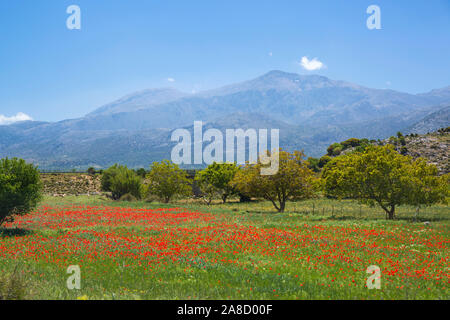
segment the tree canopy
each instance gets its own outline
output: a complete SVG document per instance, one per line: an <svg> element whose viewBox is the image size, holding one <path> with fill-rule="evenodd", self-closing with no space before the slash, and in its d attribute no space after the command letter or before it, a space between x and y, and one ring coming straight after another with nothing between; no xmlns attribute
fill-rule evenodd
<svg viewBox="0 0 450 320"><path fill-rule="evenodd" d="M444 201L448 192L448 177L438 177L436 166L428 164L421 157L415 160L410 157L399 154L391 144L384 146L367 146L363 152L356 152L334 158L325 166L322 173L323 183L326 195L342 198L353 198L370 205L379 205L386 213L389 219L394 219L396 207L400 205L430 205L437 202Z"/></svg>
<svg viewBox="0 0 450 320"><path fill-rule="evenodd" d="M198 172L195 179L199 184L201 190L210 196L214 194L219 195L222 199L224 203L229 196L235 193L235 189L230 183L239 169L234 163L218 163L214 162L204 169Z"/></svg>
<svg viewBox="0 0 450 320"><path fill-rule="evenodd" d="M168 160L164 160L160 162L155 162L151 165L150 170L146 177L148 181L148 192L157 196L167 204L175 195L189 195L191 191L191 181L187 177L187 173L176 164Z"/></svg>
<svg viewBox="0 0 450 320"><path fill-rule="evenodd" d="M299 200L311 198L314 194L315 179L312 170L308 168L308 163L303 160L304 154L298 150L291 153L281 150L278 153L279 165L278 173L271 175L262 175L261 172L263 165L259 160L257 164L248 164L238 171L231 183L235 187L244 194L254 197L263 198L270 201L279 212L284 212L287 200Z"/></svg>
<svg viewBox="0 0 450 320"><path fill-rule="evenodd" d="M34 165L26 163L23 159L14 158L10 159L6 158L4 159L0 159L0 226L6 221L12 221L14 215L22 215L27 213L34 208L42 198L42 185L38 169Z"/></svg>

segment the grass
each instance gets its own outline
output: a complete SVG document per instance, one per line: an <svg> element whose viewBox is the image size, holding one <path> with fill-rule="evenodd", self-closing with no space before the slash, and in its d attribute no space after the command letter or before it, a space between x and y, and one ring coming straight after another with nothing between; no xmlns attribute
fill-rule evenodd
<svg viewBox="0 0 450 320"><path fill-rule="evenodd" d="M0 268L4 274L16 272L17 264L29 288L27 298L34 299L374 299L448 299L449 261L449 209L445 206L435 206L422 209L416 218L414 207L399 207L396 221L386 221L384 213L380 209L361 206L355 202L320 199L289 204L285 213L276 213L271 204L265 201L248 203L233 202L208 206L199 201L181 200L171 204L136 202L117 202L96 196L46 197L40 209L0 231ZM66 282L70 275L66 273L67 266L79 264L81 268L81 290L67 290ZM368 290L366 268L371 265L378 265L381 270L381 290Z"/></svg>

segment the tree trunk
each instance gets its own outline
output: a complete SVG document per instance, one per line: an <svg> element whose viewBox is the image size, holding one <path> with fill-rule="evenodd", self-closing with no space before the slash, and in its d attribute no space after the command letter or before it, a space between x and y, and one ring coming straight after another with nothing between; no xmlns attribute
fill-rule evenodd
<svg viewBox="0 0 450 320"><path fill-rule="evenodd" d="M387 211L388 215L388 219L391 220L393 220L395 217L395 206L392 205L390 209Z"/></svg>
<svg viewBox="0 0 450 320"><path fill-rule="evenodd" d="M281 201L280 203L279 212L281 212L281 213L285 211L285 206L286 202L285 201Z"/></svg>
<svg viewBox="0 0 450 320"><path fill-rule="evenodd" d="M226 202L228 195L229 194L223 194L222 197L223 203L227 203Z"/></svg>

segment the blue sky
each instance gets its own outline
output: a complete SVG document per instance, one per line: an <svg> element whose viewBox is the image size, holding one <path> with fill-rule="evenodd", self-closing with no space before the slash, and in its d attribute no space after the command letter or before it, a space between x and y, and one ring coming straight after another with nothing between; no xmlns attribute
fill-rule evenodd
<svg viewBox="0 0 450 320"><path fill-rule="evenodd" d="M401 0L305 1L195 0L191 1L151 0L15 0L0 2L0 119L13 116L21 112L37 120L54 121L82 116L100 106L131 92L147 88L171 86L187 92L199 91L253 78L274 69L305 74L317 73L335 79L345 80L376 88L387 88L414 93L423 92L450 85L450 0L408 1ZM73 3L81 8L81 30L68 30L66 26L66 8ZM367 7L374 4L381 8L381 30L370 30L366 27ZM303 57L316 58L325 65L319 70L307 71L299 63Z"/></svg>

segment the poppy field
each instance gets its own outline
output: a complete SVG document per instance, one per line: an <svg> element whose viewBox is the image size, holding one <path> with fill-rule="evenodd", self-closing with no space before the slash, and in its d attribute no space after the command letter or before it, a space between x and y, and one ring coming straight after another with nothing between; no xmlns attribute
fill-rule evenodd
<svg viewBox="0 0 450 320"><path fill-rule="evenodd" d="M166 206L122 203L118 207L114 203L60 204L50 202L44 204L32 213L18 218L4 227L0 239L0 267L2 273L19 272L25 280L29 299L448 299L450 274L449 265L449 230L447 221L427 223L362 219L330 219L293 212L278 214L248 210L242 212L226 208L211 210L205 206L182 205ZM72 265L79 266L81 273L81 289L67 288L67 268ZM380 289L369 289L366 283L371 274L366 272L368 267L373 265L378 266L381 272ZM439 209L448 215L448 208Z"/></svg>

